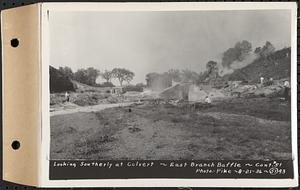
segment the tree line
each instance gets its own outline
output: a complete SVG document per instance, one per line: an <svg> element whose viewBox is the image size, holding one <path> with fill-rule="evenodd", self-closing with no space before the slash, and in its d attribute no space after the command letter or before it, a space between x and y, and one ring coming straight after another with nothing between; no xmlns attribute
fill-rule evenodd
<svg viewBox="0 0 300 190"><path fill-rule="evenodd" d="M248 40L244 40L238 42L232 47L223 52L222 58L220 65L216 62L217 61L211 60L206 63L206 70L197 73L197 72L186 69L182 70L174 69L170 69L169 71L162 73L150 73L146 75L147 86L155 88L160 86L163 88L170 86L172 83L172 81L177 82L190 82L195 84L199 84L205 82L215 82L220 79L220 74L223 71L218 68L221 64L223 68L231 68L231 65L235 62L239 62L243 61L247 58L249 54L253 53L256 54L257 58L262 57L267 57L273 53L275 49L271 42L267 41L262 47L258 47L252 52L252 45Z"/></svg>
<svg viewBox="0 0 300 190"><path fill-rule="evenodd" d="M186 69L181 70L177 69L170 69L169 71L162 73L147 73L146 78L147 86L156 85L163 83L163 86L169 86L172 81L177 82L191 82L197 84L214 79L219 78L219 71L218 62L211 60L206 63L206 70L202 72L197 73L197 72ZM123 86L124 82L130 83L133 79L135 75L134 72L124 68L115 68L111 70L105 70L102 72L92 67L85 69L79 69L74 73L70 67L59 67L59 71L69 78L88 85L95 86L102 86L96 83L96 79L100 76L106 81L101 85L110 86L114 86L111 82L112 79L116 79L119 81L119 85ZM237 61L242 61L246 59L248 55L252 52L252 44L246 40L238 42L232 47L223 52L222 59L220 64L224 68L230 68L233 63ZM267 41L262 47L257 47L253 52L255 54L259 57L266 57L273 53L275 49L271 42Z"/></svg>
<svg viewBox="0 0 300 190"><path fill-rule="evenodd" d="M59 71L70 79L75 80L81 83L93 86L98 86L100 85L96 83L96 79L100 76L106 81L101 85L108 86L114 86L111 81L113 79L117 79L119 82L120 86L123 86L123 83L126 82L129 84L133 79L135 75L133 72L127 69L123 68L115 68L111 71L107 70L101 72L97 69L90 67L86 69L79 69L75 72L73 72L71 68L66 66L64 67L59 67Z"/></svg>

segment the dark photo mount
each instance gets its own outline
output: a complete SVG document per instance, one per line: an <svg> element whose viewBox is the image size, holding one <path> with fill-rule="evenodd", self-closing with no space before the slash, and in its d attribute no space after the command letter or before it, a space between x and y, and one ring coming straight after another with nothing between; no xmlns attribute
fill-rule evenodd
<svg viewBox="0 0 300 190"><path fill-rule="evenodd" d="M220 10L203 10L195 4L191 12L188 6L193 4L185 4L171 11L160 10L156 12L147 9L137 13L134 8L129 12L95 12L90 15L89 8L83 4L80 12L61 12L57 15L54 8L49 10L50 46L51 52L49 57L50 73L50 180L75 179L165 179L239 179L269 179L280 178L293 179L292 153L290 83L294 84L291 73L292 53L295 44L291 40L291 17L291 12L287 10L257 10L255 6L246 11L234 6L232 11ZM89 60L85 59L87 53L79 49L83 46L91 48ZM101 27L88 23L86 19L101 22ZM77 41L68 43L66 39L77 37ZM74 51L78 59L70 61L69 57L74 57ZM84 29L93 25L93 32ZM93 39L96 44L86 44ZM63 32L61 26L69 26ZM215 33L207 33L203 28ZM232 37L238 35L238 40Z"/></svg>

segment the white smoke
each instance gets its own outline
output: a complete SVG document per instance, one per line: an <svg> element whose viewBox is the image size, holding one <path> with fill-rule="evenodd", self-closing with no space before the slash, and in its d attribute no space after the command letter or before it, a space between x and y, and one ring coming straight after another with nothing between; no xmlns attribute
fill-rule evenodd
<svg viewBox="0 0 300 190"><path fill-rule="evenodd" d="M251 53L246 56L245 57L243 61L237 61L231 62L233 63L229 66L231 67L223 67L220 63L219 68L219 75L222 76L233 73L234 71L234 70L243 68L244 67L245 67L250 64L258 58L259 58L259 55L258 55L254 53Z"/></svg>
<svg viewBox="0 0 300 190"><path fill-rule="evenodd" d="M234 70L239 69L245 67L250 64L259 57L258 55L254 53L249 53L251 54L247 55L243 61L235 61L229 66Z"/></svg>

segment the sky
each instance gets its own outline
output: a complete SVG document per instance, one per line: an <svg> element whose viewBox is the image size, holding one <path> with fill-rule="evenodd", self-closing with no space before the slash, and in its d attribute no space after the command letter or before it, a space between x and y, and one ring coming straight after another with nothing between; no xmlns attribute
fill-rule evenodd
<svg viewBox="0 0 300 190"><path fill-rule="evenodd" d="M145 74L152 72L165 72L171 69L189 69L198 73L205 70L206 63L211 60L220 62L223 52L229 48L234 46L238 41L247 40L252 44L253 49L259 46L263 46L268 40L278 49L291 46L291 32L290 28L291 24L290 12L287 10L258 10L256 11L183 11L155 12L151 11L143 12L78 12L51 12L50 17L50 64L56 68L67 66L71 68L75 71L81 68L93 67L101 71L108 70L115 68L125 68L134 72L135 76L132 82L134 84L142 82L145 83ZM103 82L100 77L96 82ZM112 82L117 84L117 80Z"/></svg>

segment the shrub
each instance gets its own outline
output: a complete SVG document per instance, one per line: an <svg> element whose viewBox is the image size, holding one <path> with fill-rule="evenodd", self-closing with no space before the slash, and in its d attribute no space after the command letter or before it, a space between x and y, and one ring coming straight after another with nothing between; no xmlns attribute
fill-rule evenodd
<svg viewBox="0 0 300 190"><path fill-rule="evenodd" d="M58 70L53 67L50 66L49 68L50 82L50 91L51 93L60 92L71 91L75 91L75 88L73 84L70 79Z"/></svg>
<svg viewBox="0 0 300 190"><path fill-rule="evenodd" d="M126 93L124 92L134 91L139 92L143 92L143 87L141 86L128 85L128 86L123 87L123 92Z"/></svg>

